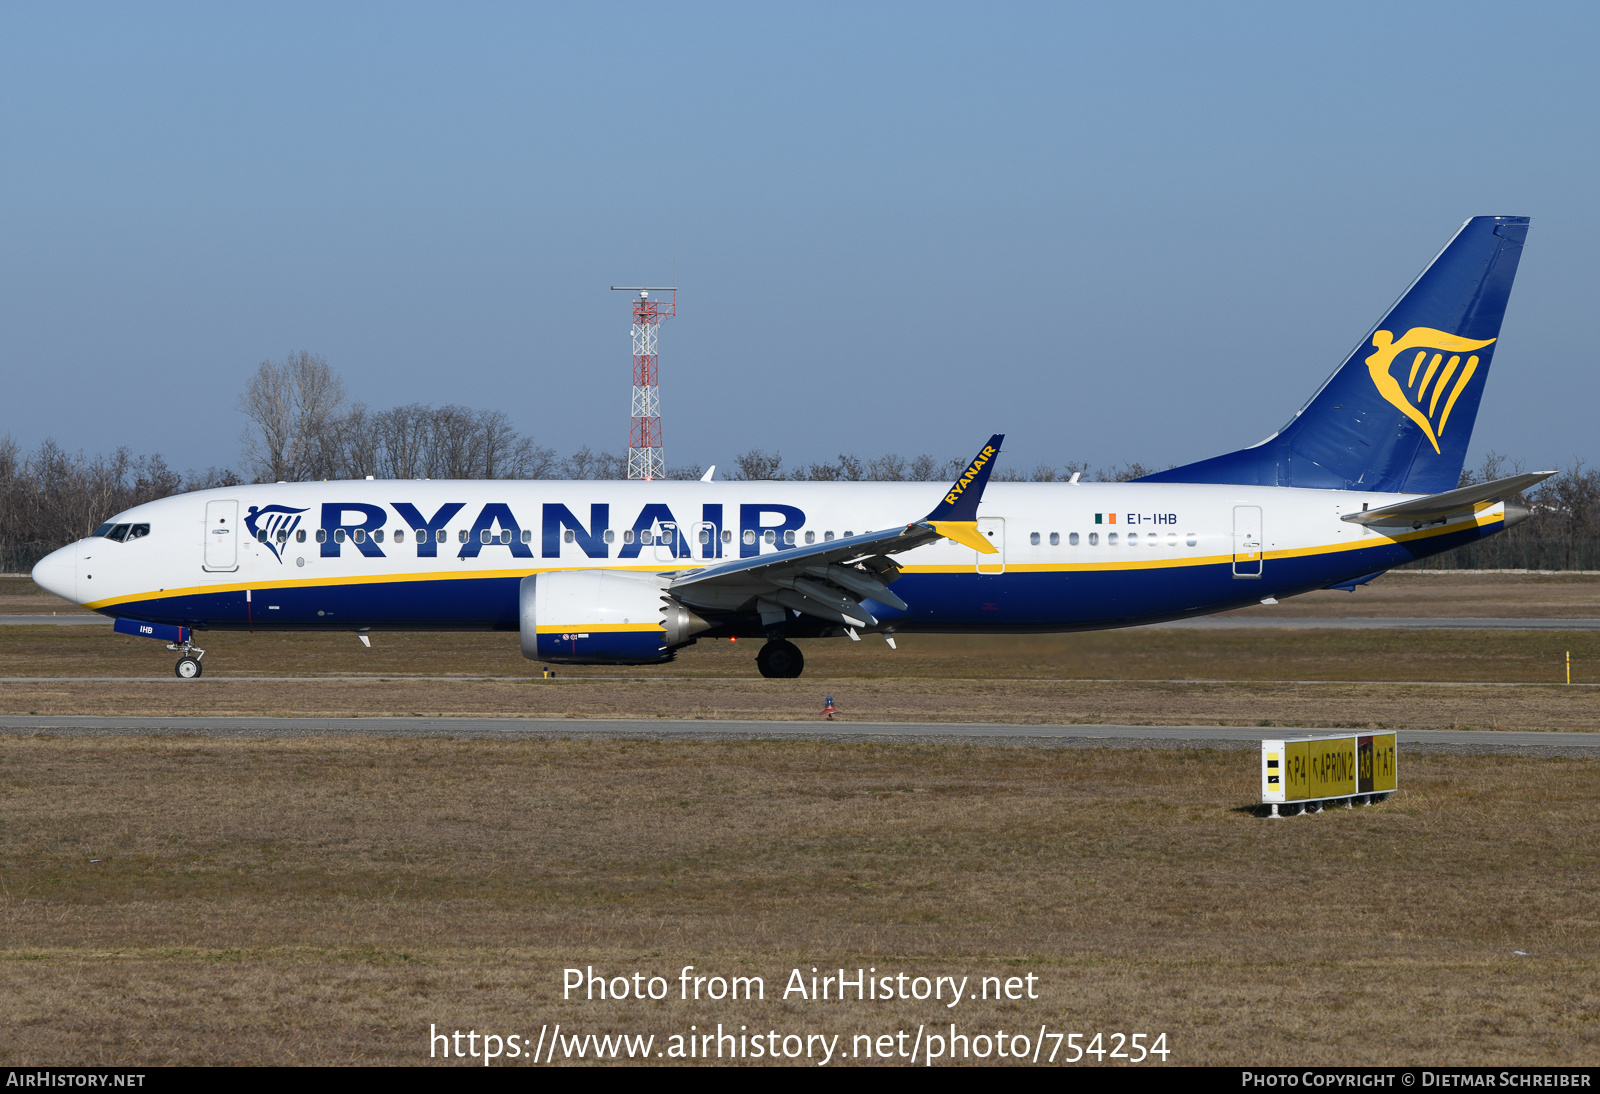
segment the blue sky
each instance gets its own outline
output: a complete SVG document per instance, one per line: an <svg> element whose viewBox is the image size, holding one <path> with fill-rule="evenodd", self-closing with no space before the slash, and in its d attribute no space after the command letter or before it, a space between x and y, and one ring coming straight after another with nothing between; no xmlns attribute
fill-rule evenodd
<svg viewBox="0 0 1600 1094"><path fill-rule="evenodd" d="M628 301L609 284L679 281L681 313L661 333L662 408L669 464L722 462L755 445L804 462L840 452L964 455L993 431L1007 431L1010 460L1168 466L1255 442L1285 421L1468 215L1525 214L1535 219L1473 441L1539 467L1600 454L1594 435L1600 114L1600 6L1398 5L272 5L13 5L0 10L0 429L29 447L49 435L72 448L160 450L179 468L238 462L237 394L257 362L303 348L325 355L366 403L451 402L505 409L522 430L560 450L626 447L629 373Z"/></svg>

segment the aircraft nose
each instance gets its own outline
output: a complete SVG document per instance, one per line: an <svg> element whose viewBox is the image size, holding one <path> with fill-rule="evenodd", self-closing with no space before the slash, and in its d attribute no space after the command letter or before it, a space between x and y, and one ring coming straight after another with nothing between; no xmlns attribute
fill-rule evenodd
<svg viewBox="0 0 1600 1094"><path fill-rule="evenodd" d="M31 571L34 582L51 593L78 604L76 582L78 545L74 543L53 552L41 560Z"/></svg>

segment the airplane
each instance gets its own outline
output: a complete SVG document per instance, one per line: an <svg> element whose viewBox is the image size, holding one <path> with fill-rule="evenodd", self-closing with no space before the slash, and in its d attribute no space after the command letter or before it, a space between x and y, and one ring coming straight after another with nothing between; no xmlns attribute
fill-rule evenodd
<svg viewBox="0 0 1600 1094"><path fill-rule="evenodd" d="M524 656L547 664L662 664L702 638L761 638L757 667L765 678L799 677L805 658L795 639L880 634L893 648L896 634L1058 632L1134 626L1213 613L1327 588L1352 590L1394 567L1494 535L1530 515L1512 499L1554 471L1457 486L1530 218L1471 217L1286 426L1253 446L1127 482L990 483L1004 435L993 435L941 496L928 483L744 481L443 481L374 480L268 483L198 491L135 506L39 562L32 577L43 588L114 619L116 632L166 641L181 679L202 675L198 635L209 630L340 631L431 630L518 631Z"/></svg>

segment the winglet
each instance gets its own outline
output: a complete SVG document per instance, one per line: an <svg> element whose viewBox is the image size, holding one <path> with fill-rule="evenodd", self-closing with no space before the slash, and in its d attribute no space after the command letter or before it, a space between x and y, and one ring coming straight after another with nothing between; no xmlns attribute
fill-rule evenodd
<svg viewBox="0 0 1600 1094"><path fill-rule="evenodd" d="M997 553L995 546L977 532L976 523L978 506L1004 438L1004 434L995 434L971 461L950 488L944 498L923 520L942 535L973 548L981 553Z"/></svg>

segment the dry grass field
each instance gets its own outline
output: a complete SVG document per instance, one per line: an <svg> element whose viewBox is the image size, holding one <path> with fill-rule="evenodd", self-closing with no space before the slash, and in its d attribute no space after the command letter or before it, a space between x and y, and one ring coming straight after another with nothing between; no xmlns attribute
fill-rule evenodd
<svg viewBox="0 0 1600 1094"><path fill-rule="evenodd" d="M962 746L564 741L48 739L0 737L2 1063L413 1062L426 1058L428 1025L530 1035L557 1021L569 1032L674 1032L717 1024L804 1033L877 1033L954 1022L964 1030L1166 1031L1173 1063L1598 1063L1600 1041L1600 761L1429 754L1402 757L1403 794L1386 805L1272 822L1249 815L1254 769L1246 754L1211 751L1047 750ZM778 998L789 969L845 966L932 975L1038 975L1038 1001L816 1004ZM682 966L765 977L766 1003L561 1001L561 970L571 965L675 977Z"/></svg>
<svg viewBox="0 0 1600 1094"><path fill-rule="evenodd" d="M520 657L515 634L378 634L366 650L351 635L211 633L203 637L208 675L192 682L170 676L172 655L154 642L116 635L105 627L0 627L0 714L521 715L551 717L812 719L830 694L847 719L883 721L1293 725L1297 726L1591 730L1600 725L1600 688L1559 686L1565 650L1572 650L1575 682L1600 679L1600 631L1233 631L1148 630L1028 637L903 636L895 652L876 639L806 641L807 673L798 680L761 680L753 670L754 643L701 642L668 666L638 668L560 668L555 681L539 679L541 667ZM1549 683L1538 687L1416 687L1415 681ZM51 679L60 676L110 678L91 682Z"/></svg>

